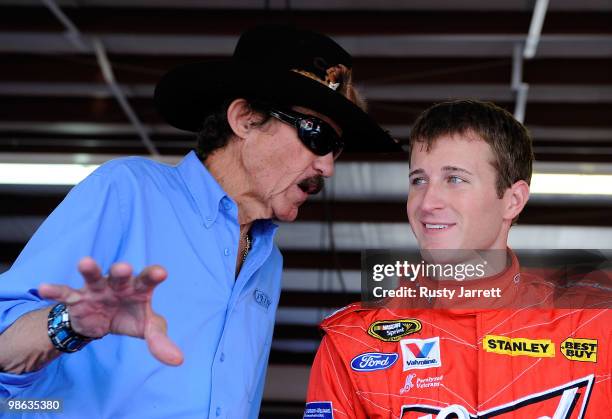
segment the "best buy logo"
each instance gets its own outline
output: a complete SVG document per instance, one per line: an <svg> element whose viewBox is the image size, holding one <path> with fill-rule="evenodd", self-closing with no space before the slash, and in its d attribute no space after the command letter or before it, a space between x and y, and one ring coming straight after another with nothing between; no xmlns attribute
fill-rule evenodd
<svg viewBox="0 0 612 419"><path fill-rule="evenodd" d="M562 342L560 349L564 356L569 360L587 362L597 362L597 357L598 343L596 339L568 338Z"/></svg>

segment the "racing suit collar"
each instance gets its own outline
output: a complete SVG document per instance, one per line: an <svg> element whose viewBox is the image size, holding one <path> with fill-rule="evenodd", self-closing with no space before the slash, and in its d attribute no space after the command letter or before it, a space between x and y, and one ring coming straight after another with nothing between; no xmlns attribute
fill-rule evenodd
<svg viewBox="0 0 612 419"><path fill-rule="evenodd" d="M493 309L508 308L516 308L520 303L522 281L519 262L515 254L511 249L507 248L509 266L501 272L491 276L461 281L455 280L448 280L440 281L420 275L415 281L418 287L426 287L430 289L446 289L450 292L454 291L453 298L433 298L426 302L427 299L420 299L419 303L432 308L449 309L465 309L471 312ZM491 291L488 296L475 296L478 291ZM468 297L459 297L462 295L468 295Z"/></svg>

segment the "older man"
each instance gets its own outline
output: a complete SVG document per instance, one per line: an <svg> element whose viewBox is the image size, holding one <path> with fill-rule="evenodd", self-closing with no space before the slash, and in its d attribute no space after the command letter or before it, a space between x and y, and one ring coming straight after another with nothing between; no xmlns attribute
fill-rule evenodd
<svg viewBox="0 0 612 419"><path fill-rule="evenodd" d="M0 277L0 397L14 399L61 399L64 417L182 417L256 417L261 398L280 286L282 258L272 241L276 227L270 220L294 221L300 205L323 186L323 178L333 175L334 161L344 148L362 151L393 150L396 143L355 103L361 103L351 83L351 56L327 36L280 26L262 26L242 34L231 60L184 65L169 72L156 87L155 100L162 115L173 126L198 133L198 148L174 167L139 158L118 159L104 165L77 186L41 226L10 270Z"/></svg>
<svg viewBox="0 0 612 419"><path fill-rule="evenodd" d="M455 101L435 105L424 112L413 125L410 142L410 188L407 201L407 216L429 270L438 273L413 275L414 282L408 281L414 294L393 298L376 307L362 304L353 304L322 321L324 336L313 365L304 418L400 418L404 419L539 418L597 418L609 416L612 362L610 322L612 299L603 287L567 291L562 298L553 300L556 283L521 272L517 257L507 246L509 230L528 201L533 159L531 139L525 128L504 110L492 104L475 101ZM435 271L439 268L473 267L472 278ZM437 293L424 297L421 291Z"/></svg>

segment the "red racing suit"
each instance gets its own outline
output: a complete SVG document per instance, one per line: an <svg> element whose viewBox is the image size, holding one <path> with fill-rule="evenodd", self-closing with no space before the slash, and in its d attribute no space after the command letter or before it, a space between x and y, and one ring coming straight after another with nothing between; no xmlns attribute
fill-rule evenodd
<svg viewBox="0 0 612 419"><path fill-rule="evenodd" d="M460 310L416 308L366 308L358 303L350 305L324 320L321 326L324 336L312 367L304 418L419 418L424 419L463 418L555 418L612 418L612 310L597 308L576 308L468 309ZM518 263L514 257L512 267L491 281L506 287L508 299L528 295L532 299L551 295L545 283L536 281L523 274L518 275Z"/></svg>

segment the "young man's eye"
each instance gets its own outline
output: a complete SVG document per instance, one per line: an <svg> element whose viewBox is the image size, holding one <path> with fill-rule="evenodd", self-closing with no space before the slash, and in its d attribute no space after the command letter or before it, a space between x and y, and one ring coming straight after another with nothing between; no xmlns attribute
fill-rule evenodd
<svg viewBox="0 0 612 419"><path fill-rule="evenodd" d="M426 182L425 178L421 177L414 177L416 178L412 178L410 183L413 185L418 185L426 183Z"/></svg>
<svg viewBox="0 0 612 419"><path fill-rule="evenodd" d="M465 180L457 176L449 176L448 180L450 184L451 183L457 184L461 183L464 183L465 181Z"/></svg>

